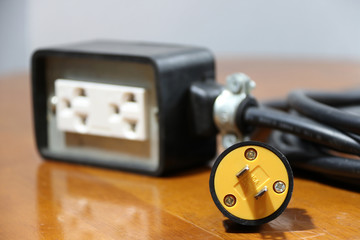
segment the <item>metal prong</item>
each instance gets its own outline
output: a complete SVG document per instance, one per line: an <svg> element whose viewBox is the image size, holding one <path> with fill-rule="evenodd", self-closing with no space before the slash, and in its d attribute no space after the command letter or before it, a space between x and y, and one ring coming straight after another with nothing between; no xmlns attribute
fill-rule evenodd
<svg viewBox="0 0 360 240"><path fill-rule="evenodd" d="M258 199L266 193L268 189L267 190L267 186L266 186L262 189L254 196L256 200Z"/></svg>
<svg viewBox="0 0 360 240"><path fill-rule="evenodd" d="M245 167L236 174L237 179L238 178L248 171L249 170L249 166L247 164Z"/></svg>

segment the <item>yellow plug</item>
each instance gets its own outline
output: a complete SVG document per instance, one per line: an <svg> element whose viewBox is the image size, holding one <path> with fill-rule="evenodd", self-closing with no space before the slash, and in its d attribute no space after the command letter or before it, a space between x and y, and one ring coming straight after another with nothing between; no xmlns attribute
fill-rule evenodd
<svg viewBox="0 0 360 240"><path fill-rule="evenodd" d="M290 166L285 156L276 149L266 144L259 142L249 141L236 144L228 148L217 158L212 169L210 177L210 191L215 204L224 215L233 221L243 225L259 225L273 220L283 212L289 203L292 194L293 186L293 174Z"/></svg>

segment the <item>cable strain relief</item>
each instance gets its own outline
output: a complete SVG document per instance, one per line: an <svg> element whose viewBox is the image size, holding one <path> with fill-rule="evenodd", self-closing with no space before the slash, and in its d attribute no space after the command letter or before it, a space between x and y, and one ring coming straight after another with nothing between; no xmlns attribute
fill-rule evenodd
<svg viewBox="0 0 360 240"><path fill-rule="evenodd" d="M243 135L249 135L254 131L256 127L252 125L247 124L244 120L245 114L246 114L246 110L251 107L258 107L259 105L257 101L254 97L251 96L247 96L240 104L237 109L236 111L235 122L237 127L242 134Z"/></svg>
<svg viewBox="0 0 360 240"><path fill-rule="evenodd" d="M202 82L200 81L192 83L190 87L189 100L189 111L190 123L191 129L194 135L200 137L214 137L219 132L215 124L213 117L214 102L215 102L217 97L221 94L224 88L212 79L207 80Z"/></svg>

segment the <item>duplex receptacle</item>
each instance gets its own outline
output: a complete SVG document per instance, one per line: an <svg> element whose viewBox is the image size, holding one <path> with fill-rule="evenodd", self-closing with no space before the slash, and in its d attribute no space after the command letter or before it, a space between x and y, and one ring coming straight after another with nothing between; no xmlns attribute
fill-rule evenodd
<svg viewBox="0 0 360 240"><path fill-rule="evenodd" d="M95 41L38 50L32 56L32 90L36 141L40 154L47 159L94 165L112 168L118 168L155 175L160 175L205 163L214 158L216 153L216 135L201 136L194 134L189 107L189 89L194 82L215 82L215 65L212 53L205 48L177 45L129 42Z"/></svg>
<svg viewBox="0 0 360 240"><path fill-rule="evenodd" d="M131 140L145 141L147 138L147 124L145 115L146 109L145 103L146 99L146 90L143 88L122 86L110 84L92 83L81 81L58 79L55 82L56 113L57 128L63 131L85 134L126 139Z"/></svg>

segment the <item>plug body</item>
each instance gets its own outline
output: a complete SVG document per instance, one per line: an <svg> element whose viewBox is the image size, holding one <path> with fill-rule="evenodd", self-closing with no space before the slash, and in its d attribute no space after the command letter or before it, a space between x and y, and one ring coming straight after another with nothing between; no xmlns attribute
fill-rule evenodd
<svg viewBox="0 0 360 240"><path fill-rule="evenodd" d="M293 174L290 166L284 155L274 148L266 144L252 141L248 141L235 144L224 151L217 159L212 169L209 182L211 195L218 209L228 218L237 223L244 225L259 225L273 220L283 212L288 204L291 198L293 187Z"/></svg>
<svg viewBox="0 0 360 240"><path fill-rule="evenodd" d="M215 68L213 54L205 48L176 45L126 42L97 41L38 50L32 56L32 94L36 142L40 153L44 158L114 168L119 168L154 175L162 175L170 172L203 164L213 158L216 153L216 136L197 136L192 131L188 106L188 92L192 83L196 82L215 81Z"/></svg>

